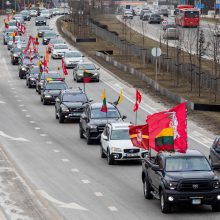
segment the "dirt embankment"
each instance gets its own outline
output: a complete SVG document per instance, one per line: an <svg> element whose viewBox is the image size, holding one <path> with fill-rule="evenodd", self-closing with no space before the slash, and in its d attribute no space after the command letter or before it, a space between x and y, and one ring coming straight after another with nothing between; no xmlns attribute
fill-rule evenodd
<svg viewBox="0 0 220 220"><path fill-rule="evenodd" d="M144 92L150 95L159 102L165 103L169 107L176 104L152 90L152 88L144 82L140 80L136 77L118 69L105 61L101 58L95 55L96 51L105 50L113 50L113 55L115 59L119 61L130 65L144 72L149 76L153 78L155 77L154 65L150 64L144 65L144 67L142 63L138 57L126 57L122 50L120 50L112 44L98 37L93 34L90 34L90 37L96 37L97 41L93 43L76 43L66 36L61 30L61 26L69 30L70 26L75 24L67 22L63 22L62 18L57 20L57 26L59 31L63 37L73 45L84 53L88 56L92 58L126 82L127 82L137 88L139 88ZM205 128L213 132L218 136L220 132L220 113L213 112L191 111L187 114L189 118L197 122L200 126ZM169 84L170 90L179 94L185 97L184 94L188 94L189 96L193 96L192 92L189 90L189 86L183 83L184 79L181 81L182 85L178 88L172 84L170 86L170 81L172 76L165 72L161 72L158 80L163 86L167 88L165 84ZM107 20L110 21L111 20L112 26L108 23L106 23L104 18L98 20L107 25L108 27L111 31L120 32L121 28L120 22L116 19L111 18L110 20L108 16ZM153 45L156 43L153 40L145 38L145 44L150 43L148 44ZM207 92L206 98L204 94L199 99L206 99L208 104L209 102L210 96ZM136 35L141 35L136 32L131 30L132 38L134 40ZM137 42L139 42L137 38Z"/></svg>

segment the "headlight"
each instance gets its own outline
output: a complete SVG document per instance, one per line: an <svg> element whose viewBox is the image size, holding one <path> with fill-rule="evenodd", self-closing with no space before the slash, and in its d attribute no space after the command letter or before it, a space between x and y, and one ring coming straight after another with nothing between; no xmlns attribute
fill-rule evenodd
<svg viewBox="0 0 220 220"><path fill-rule="evenodd" d="M97 129L97 126L95 125L90 125L90 129Z"/></svg>
<svg viewBox="0 0 220 220"><path fill-rule="evenodd" d="M168 188L171 190L175 190L177 188L178 182L176 182L170 181L168 184Z"/></svg>
<svg viewBox="0 0 220 220"><path fill-rule="evenodd" d="M24 67L20 68L23 70L21 71L26 71L26 68Z"/></svg>
<svg viewBox="0 0 220 220"><path fill-rule="evenodd" d="M51 95L47 94L46 96L45 94L45 98L51 98Z"/></svg>
<svg viewBox="0 0 220 220"><path fill-rule="evenodd" d="M76 73L80 76L83 76L83 73L80 72Z"/></svg>
<svg viewBox="0 0 220 220"><path fill-rule="evenodd" d="M92 75L96 76L98 75L98 74L97 72Z"/></svg>
<svg viewBox="0 0 220 220"><path fill-rule="evenodd" d="M219 187L219 181L217 180L215 181L213 181L212 185L214 189L218 189Z"/></svg>
<svg viewBox="0 0 220 220"><path fill-rule="evenodd" d="M111 147L111 151L114 152L122 152L122 149L121 148Z"/></svg>
<svg viewBox="0 0 220 220"><path fill-rule="evenodd" d="M12 55L15 57L20 57L16 54Z"/></svg>
<svg viewBox="0 0 220 220"><path fill-rule="evenodd" d="M62 109L63 112L69 112L69 109L67 107L63 106Z"/></svg>

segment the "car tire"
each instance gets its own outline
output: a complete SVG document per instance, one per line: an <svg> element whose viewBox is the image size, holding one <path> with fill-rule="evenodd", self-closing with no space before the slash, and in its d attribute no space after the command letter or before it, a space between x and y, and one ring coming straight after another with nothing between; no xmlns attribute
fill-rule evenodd
<svg viewBox="0 0 220 220"><path fill-rule="evenodd" d="M106 155L103 150L102 144L100 144L100 154L101 158L106 158Z"/></svg>
<svg viewBox="0 0 220 220"><path fill-rule="evenodd" d="M64 123L64 118L59 112L59 123Z"/></svg>
<svg viewBox="0 0 220 220"><path fill-rule="evenodd" d="M58 115L57 114L56 107L55 109L55 119L59 119Z"/></svg>
<svg viewBox="0 0 220 220"><path fill-rule="evenodd" d="M82 140L84 138L83 131L82 127L79 125L79 135Z"/></svg>
<svg viewBox="0 0 220 220"><path fill-rule="evenodd" d="M107 154L107 159L108 165L114 165L114 160L110 154L110 152L108 149Z"/></svg>
<svg viewBox="0 0 220 220"><path fill-rule="evenodd" d="M151 190L151 186L149 182L148 176L147 175L144 179L143 184L143 190L145 199L153 199L153 196L150 191Z"/></svg>
<svg viewBox="0 0 220 220"><path fill-rule="evenodd" d="M28 82L28 88L31 88L30 82Z"/></svg>
<svg viewBox="0 0 220 220"><path fill-rule="evenodd" d="M212 209L212 212L220 212L220 204L215 204L211 205Z"/></svg>
<svg viewBox="0 0 220 220"><path fill-rule="evenodd" d="M167 214L165 213L170 213L171 212L171 208L170 203L169 205L166 201L166 194L162 191L160 195L160 202L161 212Z"/></svg>
<svg viewBox="0 0 220 220"><path fill-rule="evenodd" d="M97 79L96 82L99 82L101 80Z"/></svg>
<svg viewBox="0 0 220 220"><path fill-rule="evenodd" d="M45 99L42 100L43 104L43 105L47 105L47 103Z"/></svg>
<svg viewBox="0 0 220 220"><path fill-rule="evenodd" d="M89 131L87 131L86 134L86 140L88 145L92 144L92 140L91 140Z"/></svg>

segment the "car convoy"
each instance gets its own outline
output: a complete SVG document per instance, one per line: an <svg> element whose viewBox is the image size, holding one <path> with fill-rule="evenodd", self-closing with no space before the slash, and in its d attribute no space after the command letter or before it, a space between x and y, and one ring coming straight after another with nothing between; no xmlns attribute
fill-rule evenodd
<svg viewBox="0 0 220 220"><path fill-rule="evenodd" d="M183 203L188 203L192 205L201 205L206 204L211 205L213 211L220 211L220 182L213 170L220 167L220 138L218 137L214 142L210 150L210 157L211 165L204 155L197 151L188 150L186 153L168 152L161 152L154 156L147 150L133 146L129 134L129 126L132 124L124 121L127 117L122 115L115 104L111 103L107 103L108 112L101 112L102 103L93 102L81 88L70 88L65 81L65 77L57 70L41 69L38 64L43 62L43 58L36 50L26 54L24 45L28 43L21 36L17 37L11 45L11 35L14 31L18 31L14 25L14 21L23 19L28 22L33 17L35 17L35 26L43 25L37 29L38 33L38 37L42 37L42 44L48 46L48 51L54 59L62 58L64 65L68 68L73 68L73 79L78 82L83 81L84 73L85 72L90 74L90 79L99 83L100 77L99 69L92 63L84 60L84 56L80 51L70 50L63 40L59 39L57 34L47 24L47 19L55 15L59 14L59 10L55 9L50 11L45 9L40 12L36 10L25 11L13 17L3 35L3 44L7 46L10 51L11 63L14 65L18 64L18 75L20 79L25 79L27 88L35 88L43 105L50 104L55 104L55 117L61 124L66 120L79 119L79 137L86 140L87 144L91 144L94 142L100 142L100 158L107 158L108 165L114 165L116 161L131 160L138 160L142 161L142 178L144 195L146 199L151 199L155 198L159 200L162 213L169 213L173 206ZM155 14L149 14L148 9L144 12L140 12L141 19L146 19L150 22L161 23L161 17ZM170 26L164 27L164 32L175 26L170 24ZM126 16L131 16L128 12Z"/></svg>

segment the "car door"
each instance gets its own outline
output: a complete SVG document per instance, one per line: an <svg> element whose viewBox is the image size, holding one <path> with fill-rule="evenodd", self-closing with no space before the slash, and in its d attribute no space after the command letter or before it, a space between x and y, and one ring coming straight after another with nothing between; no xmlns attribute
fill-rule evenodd
<svg viewBox="0 0 220 220"><path fill-rule="evenodd" d="M62 102L62 98L61 91L55 101L55 108L57 113L60 112L60 106Z"/></svg>
<svg viewBox="0 0 220 220"><path fill-rule="evenodd" d="M218 146L217 148L217 143L219 139L220 138L216 138L214 142L213 143L212 147L210 149L210 157L213 164L220 164L220 150Z"/></svg>
<svg viewBox="0 0 220 220"><path fill-rule="evenodd" d="M108 125L107 124L102 134L102 146L105 152L107 152L107 149L109 145L109 143L108 143L110 139L109 140L110 136L109 138L110 134L109 136L110 133L110 130Z"/></svg>
<svg viewBox="0 0 220 220"><path fill-rule="evenodd" d="M81 116L81 120L80 118L81 122L81 124L83 131L86 131L88 121L88 117L90 110L89 106L87 105L84 110L84 111Z"/></svg>

